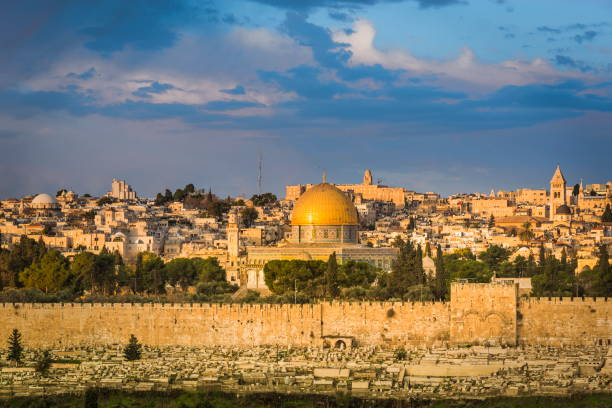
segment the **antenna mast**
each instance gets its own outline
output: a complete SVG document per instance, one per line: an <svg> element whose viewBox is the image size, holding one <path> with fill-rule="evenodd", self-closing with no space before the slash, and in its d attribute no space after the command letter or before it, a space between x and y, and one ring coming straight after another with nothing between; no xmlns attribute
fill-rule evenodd
<svg viewBox="0 0 612 408"><path fill-rule="evenodd" d="M261 150L259 152L259 156L258 175L258 194L261 194L262 192L262 174L263 160L263 156Z"/></svg>

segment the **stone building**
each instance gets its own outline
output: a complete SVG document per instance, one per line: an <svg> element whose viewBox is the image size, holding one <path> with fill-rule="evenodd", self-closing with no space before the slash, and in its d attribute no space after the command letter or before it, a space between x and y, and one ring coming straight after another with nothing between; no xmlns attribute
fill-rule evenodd
<svg viewBox="0 0 612 408"><path fill-rule="evenodd" d="M373 184L373 174L368 168L364 173L362 184L338 184L334 186L340 190L353 196L361 196L364 200L393 202L397 208L403 208L407 200L411 201L415 193L414 191L409 191L399 187L390 187L379 184ZM315 186L311 184L290 185L285 187L286 193L285 200L295 201L308 190Z"/></svg>
<svg viewBox="0 0 612 408"><path fill-rule="evenodd" d="M263 281L263 267L269 260L327 260L332 253L336 253L338 262L343 263L349 260L363 261L385 270L390 270L392 262L397 256L398 248L373 248L359 244L359 217L355 206L345 193L332 184L324 182L308 189L297 201L291 215L291 233L288 239L276 246L247 246L245 253L240 255L237 265L240 270L241 283L246 280L248 288L265 288ZM231 253L240 253L237 228L239 222L233 222L228 229L228 242L233 242Z"/></svg>
<svg viewBox="0 0 612 408"><path fill-rule="evenodd" d="M132 187L123 180L112 179L111 191L107 193L107 196L120 200L136 200L137 198L136 192L132 188Z"/></svg>

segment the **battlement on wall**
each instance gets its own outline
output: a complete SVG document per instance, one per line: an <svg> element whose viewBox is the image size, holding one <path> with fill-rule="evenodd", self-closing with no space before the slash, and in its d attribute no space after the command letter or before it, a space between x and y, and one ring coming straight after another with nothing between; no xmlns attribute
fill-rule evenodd
<svg viewBox="0 0 612 408"><path fill-rule="evenodd" d="M612 302L605 298L519 298L517 285L505 282L489 284L456 282L451 285L451 300L447 302L405 302L337 301L306 304L250 304L180 303L0 303L0 338L6 338L13 328L20 329L30 347L64 345L102 345L123 343L133 333L146 345L213 346L243 346L268 345L291 346L321 346L323 338L333 336L353 339L357 345L378 346L392 348L413 346L424 347L471 344L582 344L598 339L612 338Z"/></svg>
<svg viewBox="0 0 612 408"><path fill-rule="evenodd" d="M567 305L576 304L600 304L608 302L612 304L612 298L604 297L530 297L528 298L520 298L520 304L569 304Z"/></svg>

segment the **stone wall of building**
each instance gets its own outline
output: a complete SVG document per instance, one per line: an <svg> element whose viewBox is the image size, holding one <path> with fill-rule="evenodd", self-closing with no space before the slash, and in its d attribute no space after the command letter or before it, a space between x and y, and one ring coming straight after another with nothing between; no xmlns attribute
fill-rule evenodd
<svg viewBox="0 0 612 408"><path fill-rule="evenodd" d="M454 283L451 288L451 304L450 333L451 344L480 344L517 345L517 324L516 320L517 312L518 286L513 284L497 283L484 285L476 283Z"/></svg>
<svg viewBox="0 0 612 408"><path fill-rule="evenodd" d="M518 309L518 336L520 344L539 345L537 344L558 346L567 345L577 345L612 344L612 299L599 298L529 298L520 301Z"/></svg>
<svg viewBox="0 0 612 408"><path fill-rule="evenodd" d="M612 339L612 302L605 299L535 299L519 300L517 286L504 283L494 284L453 283L450 302L339 302L302 305L134 304L0 304L0 339L7 339L12 328L20 329L27 347L57 347L123 344L134 333L142 343L153 346L255 346L266 345L321 346L325 341L334 346L334 339L343 339L359 346L381 346L387 348L420 346L424 347L472 344L505 345L580 345L609 344Z"/></svg>

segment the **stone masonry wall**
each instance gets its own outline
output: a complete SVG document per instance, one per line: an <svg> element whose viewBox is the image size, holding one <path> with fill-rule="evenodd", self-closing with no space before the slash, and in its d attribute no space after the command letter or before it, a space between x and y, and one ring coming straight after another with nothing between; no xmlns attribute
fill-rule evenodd
<svg viewBox="0 0 612 408"><path fill-rule="evenodd" d="M104 345L125 343L130 334L135 334L143 344L155 346L173 345L186 346L240 346L273 345L321 346L323 336L340 336L353 337L357 344L429 345L448 337L448 304L444 303L341 303L335 302L309 305L287 305L133 304L0 304L0 338L7 338L13 328L20 329L29 347L61 347L81 345Z"/></svg>
<svg viewBox="0 0 612 408"><path fill-rule="evenodd" d="M451 302L416 303L404 302L339 302L304 305L133 304L0 304L0 339L7 339L12 328L20 329L27 347L58 347L124 344L131 333L135 334L143 344L154 346L255 346L266 345L320 346L326 341L332 344L334 338L351 338L358 346L381 346L387 348L420 346L424 347L471 344L508 345L593 345L612 341L612 302L605 299L537 299L519 300L516 286L505 284L475 284L453 283L451 290Z"/></svg>
<svg viewBox="0 0 612 408"><path fill-rule="evenodd" d="M517 345L517 325L516 318L518 291L518 286L504 283L486 285L475 283L454 283L451 287L451 307L450 334L451 344L474 344Z"/></svg>
<svg viewBox="0 0 612 408"><path fill-rule="evenodd" d="M520 301L518 309L518 335L521 344L536 345L540 344L557 346L568 345L593 345L597 343L603 345L612 343L612 299L600 298L531 298Z"/></svg>

